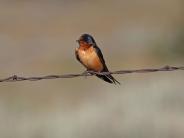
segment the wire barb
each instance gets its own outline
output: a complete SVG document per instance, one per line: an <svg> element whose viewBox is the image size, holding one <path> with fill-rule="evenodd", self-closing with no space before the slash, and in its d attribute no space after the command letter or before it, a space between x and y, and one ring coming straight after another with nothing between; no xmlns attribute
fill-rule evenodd
<svg viewBox="0 0 184 138"><path fill-rule="evenodd" d="M0 82L11 82L24 81L28 80L26 81L34 81L50 79L68 78L72 78L84 76L91 76L100 75L117 74L122 74L139 73L147 73L163 71L169 71L184 70L184 66L177 67L171 66L165 66L161 68L144 69L127 70L122 70L111 72L101 72L87 71L83 73L77 74L72 74L56 75L50 75L38 77L23 77L16 75L11 76L3 79L0 79Z"/></svg>

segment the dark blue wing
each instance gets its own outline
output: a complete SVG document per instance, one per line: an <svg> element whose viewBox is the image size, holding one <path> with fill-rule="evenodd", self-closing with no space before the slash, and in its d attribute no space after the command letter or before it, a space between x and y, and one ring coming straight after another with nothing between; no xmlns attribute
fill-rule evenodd
<svg viewBox="0 0 184 138"><path fill-rule="evenodd" d="M108 71L108 69L105 63L105 61L103 57L103 55L99 47L97 46L93 46L96 51L97 54L100 60L103 65L103 70L104 72Z"/></svg>
<svg viewBox="0 0 184 138"><path fill-rule="evenodd" d="M99 46L93 46L96 51L97 54L100 60L103 65L103 69L102 72L109 72L109 71L105 63L105 61L103 57L103 55L101 51L98 47ZM107 82L117 84L115 83L121 84L110 74L108 75L95 75L98 77L102 79Z"/></svg>

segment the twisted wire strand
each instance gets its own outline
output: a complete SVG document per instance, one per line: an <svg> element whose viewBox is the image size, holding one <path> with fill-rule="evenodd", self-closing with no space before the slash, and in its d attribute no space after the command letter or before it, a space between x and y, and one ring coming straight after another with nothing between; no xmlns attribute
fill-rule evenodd
<svg viewBox="0 0 184 138"><path fill-rule="evenodd" d="M117 74L122 74L139 73L149 73L154 72L169 71L184 70L184 66L177 67L173 66L163 66L165 67L157 68L153 68L141 69L127 70L123 70L108 72L101 72L87 71L83 73L77 74L71 74L55 75L49 75L37 77L24 77L16 75L11 76L3 79L0 79L0 82L9 82L26 81L34 81L50 79L68 78L72 78L84 76L89 76L100 75Z"/></svg>

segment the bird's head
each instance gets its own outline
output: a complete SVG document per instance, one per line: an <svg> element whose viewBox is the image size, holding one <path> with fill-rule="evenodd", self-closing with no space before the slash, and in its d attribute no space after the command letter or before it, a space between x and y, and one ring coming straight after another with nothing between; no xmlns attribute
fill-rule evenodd
<svg viewBox="0 0 184 138"><path fill-rule="evenodd" d="M97 44L96 43L94 39L91 35L87 34L82 34L78 40L76 41L80 44L78 45L85 44L93 46Z"/></svg>

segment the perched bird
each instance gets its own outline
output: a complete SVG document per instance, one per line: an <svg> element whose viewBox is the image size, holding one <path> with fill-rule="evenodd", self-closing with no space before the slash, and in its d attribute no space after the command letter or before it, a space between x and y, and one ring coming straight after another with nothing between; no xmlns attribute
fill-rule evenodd
<svg viewBox="0 0 184 138"><path fill-rule="evenodd" d="M87 68L87 71L104 72L109 72L109 71L106 65L101 51L97 45L94 39L91 35L87 34L84 34L80 36L80 38L76 41L79 43L79 47L75 49L75 54L78 61ZM113 76L109 74L107 75L101 75L97 74L96 76L105 81L109 83L120 84Z"/></svg>

